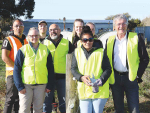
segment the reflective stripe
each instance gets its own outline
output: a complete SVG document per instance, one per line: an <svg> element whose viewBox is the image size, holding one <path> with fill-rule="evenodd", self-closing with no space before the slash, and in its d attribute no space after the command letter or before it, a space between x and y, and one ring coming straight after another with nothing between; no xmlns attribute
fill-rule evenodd
<svg viewBox="0 0 150 113"><path fill-rule="evenodd" d="M10 38L13 44L14 50L14 60L15 60L17 52L17 46L14 39L13 39L11 35Z"/></svg>
<svg viewBox="0 0 150 113"><path fill-rule="evenodd" d="M10 67L6 67L6 70L13 70L15 68Z"/></svg>

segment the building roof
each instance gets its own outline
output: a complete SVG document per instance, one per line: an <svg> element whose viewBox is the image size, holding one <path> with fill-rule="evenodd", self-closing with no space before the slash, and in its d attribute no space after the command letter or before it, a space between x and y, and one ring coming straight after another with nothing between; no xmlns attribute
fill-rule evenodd
<svg viewBox="0 0 150 113"><path fill-rule="evenodd" d="M40 22L42 20L46 21L48 24L48 22L55 23L63 23L63 20L55 19L30 19L23 21L26 22ZM108 23L112 24L113 22L113 20L83 20L85 23L90 22L95 23L93 24L98 23ZM72 23L75 21L73 20L66 20L66 23Z"/></svg>

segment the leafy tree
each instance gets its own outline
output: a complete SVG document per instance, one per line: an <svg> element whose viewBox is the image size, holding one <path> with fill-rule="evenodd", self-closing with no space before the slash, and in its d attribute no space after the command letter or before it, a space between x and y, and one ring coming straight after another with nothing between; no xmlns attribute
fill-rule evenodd
<svg viewBox="0 0 150 113"><path fill-rule="evenodd" d="M123 13L128 19L128 30L130 30L131 31L135 29L135 27L142 26L144 25L140 22L142 21L138 19L132 19L134 18L130 19L131 17L132 16L128 14L130 13ZM113 15L106 17L106 20L113 20L113 18L117 15Z"/></svg>
<svg viewBox="0 0 150 113"><path fill-rule="evenodd" d="M148 17L146 17L146 18L142 20L142 24L145 26L150 26L150 16Z"/></svg>
<svg viewBox="0 0 150 113"><path fill-rule="evenodd" d="M132 19L128 21L128 30L132 31L137 27L143 26L142 22L140 21L142 20L136 19Z"/></svg>
<svg viewBox="0 0 150 113"><path fill-rule="evenodd" d="M113 18L117 15L113 15L106 17L105 20L113 20ZM123 13L129 20L131 17L129 13Z"/></svg>
<svg viewBox="0 0 150 113"><path fill-rule="evenodd" d="M0 0L0 16L2 16L4 18L14 18L22 16L25 16L26 20L28 18L33 18L32 13L34 10L35 3L34 0Z"/></svg>

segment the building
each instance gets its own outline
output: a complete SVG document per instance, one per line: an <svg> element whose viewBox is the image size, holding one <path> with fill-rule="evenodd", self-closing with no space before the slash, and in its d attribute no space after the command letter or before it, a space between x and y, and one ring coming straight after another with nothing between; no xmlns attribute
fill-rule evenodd
<svg viewBox="0 0 150 113"><path fill-rule="evenodd" d="M25 27L24 32L25 36L28 32L29 30L29 28L34 27L38 27L38 22L42 20L46 21L48 24L48 28L51 24L55 24L54 23L59 25L61 30L65 29L64 28L64 25L63 20L55 19L31 19L27 20L23 22ZM85 24L88 22L91 22L95 24L96 28L96 33L97 33L102 30L112 31L113 29L113 21L111 20L84 20ZM71 31L73 30L73 24L74 20L66 20L65 23L66 23L65 27L66 25L66 30ZM48 30L47 33L48 35Z"/></svg>

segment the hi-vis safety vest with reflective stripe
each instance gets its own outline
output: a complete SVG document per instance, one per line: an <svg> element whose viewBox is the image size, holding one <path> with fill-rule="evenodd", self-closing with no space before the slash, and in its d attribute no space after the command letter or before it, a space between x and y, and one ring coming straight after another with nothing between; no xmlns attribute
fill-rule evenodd
<svg viewBox="0 0 150 113"><path fill-rule="evenodd" d="M78 67L78 71L83 75L90 75L90 78L92 78L92 74L94 75L95 79L99 79L101 75L103 72L102 67L101 69L102 65L103 55L103 50L102 48L100 49L95 50L89 57L88 60L87 60L83 50L81 49L83 48L76 48L75 51L75 56L77 61ZM107 80L106 83L102 86L99 87L99 92L97 93L93 93L92 91L92 87L90 86L88 86L82 82L78 82L78 88L77 86L79 97L79 99L89 99L104 98L108 98L109 96L109 85Z"/></svg>
<svg viewBox="0 0 150 113"><path fill-rule="evenodd" d="M136 33L129 32L127 44L127 57L128 63L129 79L130 81L134 81L137 75L137 73L139 65L139 61L138 48L138 37ZM110 61L111 66L112 68L112 72L109 80L110 84L114 84L115 80L114 82L114 72L112 62L113 62L112 59L113 52L114 42L116 36L113 36L109 37L109 38L107 42L107 54Z"/></svg>
<svg viewBox="0 0 150 113"><path fill-rule="evenodd" d="M22 70L21 74L22 80L24 84L47 84L48 80L47 62L48 52L49 54L47 47L45 45L41 44L39 44L38 51L37 49L36 54L34 51L32 47L28 44L25 45L21 48L20 49L23 53L25 57L24 60L24 62L22 66Z"/></svg>
<svg viewBox="0 0 150 113"><path fill-rule="evenodd" d="M57 47L56 49L55 46L50 40L46 39L44 41L44 46L45 44L50 51L53 59L54 68L54 72L56 73L65 74L66 72L66 55L68 54L69 48L69 41L66 39L62 38Z"/></svg>
<svg viewBox="0 0 150 113"><path fill-rule="evenodd" d="M18 49L22 47L22 43L18 40L20 39L17 39L17 38L13 36L8 36L10 37L6 37L10 43L11 47L12 47L9 55L10 58L14 63ZM10 66L6 64L6 77L9 75L13 75L13 67L10 67ZM28 43L26 39L24 39L24 44L27 44Z"/></svg>

